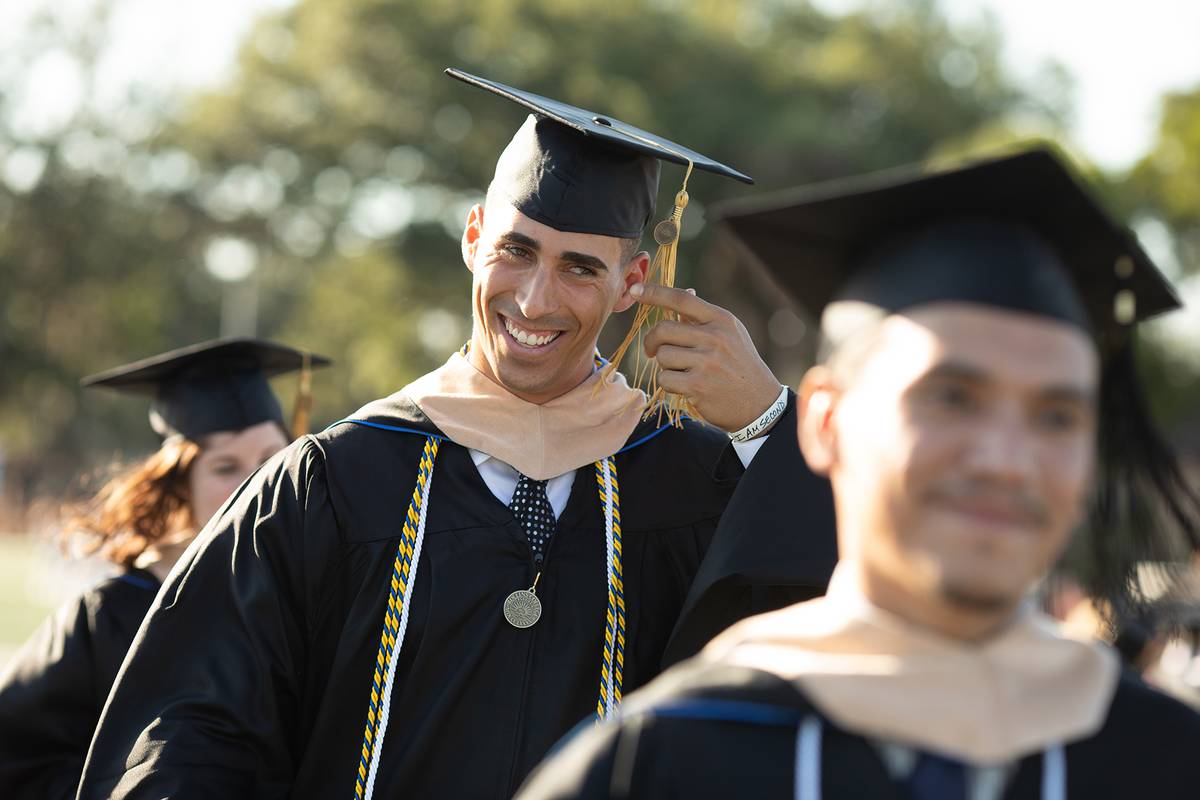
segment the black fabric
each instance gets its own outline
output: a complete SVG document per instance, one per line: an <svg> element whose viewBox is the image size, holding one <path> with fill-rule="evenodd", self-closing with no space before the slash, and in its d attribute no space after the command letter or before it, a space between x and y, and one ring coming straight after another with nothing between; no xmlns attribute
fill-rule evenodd
<svg viewBox="0 0 1200 800"><path fill-rule="evenodd" d="M827 586L838 557L836 535L811 536L811 531L836 531L832 492L828 480L811 472L801 454L796 433L796 396L789 392L788 406L752 463L756 480L744 482L738 489L715 532L708 556L701 565L666 653L665 662L671 665L699 651L712 636L712 631L723 629L741 618L769 611L819 596ZM719 468L728 473L741 466L732 452ZM763 536L747 535L754 531L771 532Z"/></svg>
<svg viewBox="0 0 1200 800"><path fill-rule="evenodd" d="M137 630L158 589L158 581L148 572L135 570L124 576L107 580L60 609L46 621L12 658L0 680L0 796L8 800L73 798L92 736L108 693Z"/></svg>
<svg viewBox="0 0 1200 800"><path fill-rule="evenodd" d="M561 231L640 239L654 210L661 166L655 158L593 140L550 119L530 115L501 154L488 191L507 201L525 216Z"/></svg>
<svg viewBox="0 0 1200 800"><path fill-rule="evenodd" d="M673 799L742 797L790 799L795 796L795 762L798 721L813 715L822 719L821 797L825 800L911 800L905 788L889 775L876 747L865 738L840 728L822 716L793 685L765 672L739 667L718 667L689 663L673 669L627 703L624 721L577 734L531 776L517 800ZM1200 714L1126 674L1121 680L1102 729L1094 735L1065 745L1068 800L1101 800L1133 798L1191 800L1200 784L1200 762L1194 756L1200 737ZM1002 800L1041 800L1042 754L1021 758ZM714 713L714 702L755 707L756 713L739 715ZM773 722L762 709L778 709ZM692 709L686 714L670 711L671 707Z"/></svg>
<svg viewBox="0 0 1200 800"><path fill-rule="evenodd" d="M396 397L371 405L357 416L368 424L342 424L293 444L250 479L209 524L162 594L116 687L93 746L81 790L81 798L334 797L352 793L398 539L414 485L425 434L441 435L407 398ZM434 471L425 538L417 566L375 796L507 798L555 740L597 708L607 588L604 520L593 466L578 471L538 585L543 617L531 629L516 630L503 619L502 602L510 592L530 586L535 572L526 535L509 509L488 490L465 448L443 440ZM728 437L690 421L682 430L641 425L629 439L640 444L616 456L623 537L624 595L627 615L623 674L626 694L656 675L677 622L694 632L704 628L703 614L680 620L700 574L738 574L738 565L708 564L738 550L711 551L714 530L731 497L770 474L770 462L756 459L744 476L730 470ZM764 542L785 535L795 564L805 563L808 548L827 553L833 529L797 526L806 513L826 520L825 498L793 492L777 504L780 523L741 531Z"/></svg>
<svg viewBox="0 0 1200 800"><path fill-rule="evenodd" d="M268 378L301 369L307 360L311 368L330 364L328 359L269 341L243 338L230 338L199 343L108 370L83 379L82 384L147 395L153 398L150 415L152 427L163 438L177 434L192 440L213 432L241 430L263 422L274 421L287 431L281 405L269 386Z"/></svg>
<svg viewBox="0 0 1200 800"><path fill-rule="evenodd" d="M983 218L954 217L901 236L866 257L862 267L835 296L838 301L859 301L893 313L924 304L950 299L1020 311L1062 321L1089 332L1093 329L1070 276L1059 257L1029 227ZM1111 315L1111 308L1106 308L1105 319Z"/></svg>
<svg viewBox="0 0 1200 800"><path fill-rule="evenodd" d="M683 146L613 118L454 69L445 70L449 76L506 99L532 111L499 158L490 190L506 199L524 215L561 231L639 239L655 207L661 160L687 165L689 160L699 169L753 184L751 177Z"/></svg>

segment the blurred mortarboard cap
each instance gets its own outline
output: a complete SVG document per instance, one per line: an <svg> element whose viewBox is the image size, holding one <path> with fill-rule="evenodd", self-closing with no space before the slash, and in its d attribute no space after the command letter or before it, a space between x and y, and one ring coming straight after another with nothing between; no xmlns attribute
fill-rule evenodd
<svg viewBox="0 0 1200 800"><path fill-rule="evenodd" d="M287 430L280 404L268 383L269 377L329 364L329 359L269 341L245 338L231 338L200 343L167 352L83 378L83 386L101 387L153 397L150 414L151 425L163 439L177 435L191 440L216 431L238 431L266 421L274 421Z"/></svg>
<svg viewBox="0 0 1200 800"><path fill-rule="evenodd" d="M640 238L654 209L661 160L693 167L753 184L751 177L690 149L616 119L454 69L446 69L447 75L509 100L532 111L498 160L491 190L499 193L524 215L561 231L602 235L624 238Z"/></svg>
<svg viewBox="0 0 1200 800"><path fill-rule="evenodd" d="M1099 335L1179 306L1174 291L1131 234L1104 211L1062 160L1048 150L1039 148L936 172L905 168L807 186L774 196L725 204L713 211L795 300L817 317L833 300L861 300L892 311L939 300L963 300L1040 314L1089 327Z"/></svg>

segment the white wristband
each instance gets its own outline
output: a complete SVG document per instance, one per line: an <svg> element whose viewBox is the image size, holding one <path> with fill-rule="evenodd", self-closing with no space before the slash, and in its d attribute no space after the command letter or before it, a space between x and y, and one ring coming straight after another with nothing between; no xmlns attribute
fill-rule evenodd
<svg viewBox="0 0 1200 800"><path fill-rule="evenodd" d="M738 431L728 434L731 440L737 442L747 442L759 436L777 420L785 411L787 404L789 390L787 386L781 386L781 393L771 406L760 416L748 425Z"/></svg>

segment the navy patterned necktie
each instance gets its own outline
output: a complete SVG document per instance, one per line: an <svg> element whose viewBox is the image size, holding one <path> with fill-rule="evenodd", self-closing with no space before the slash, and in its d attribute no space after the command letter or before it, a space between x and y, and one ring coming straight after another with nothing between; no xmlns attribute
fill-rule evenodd
<svg viewBox="0 0 1200 800"><path fill-rule="evenodd" d="M534 480L521 473L509 508L524 530L537 568L541 569L549 543L556 529L555 515L546 491L547 480Z"/></svg>
<svg viewBox="0 0 1200 800"><path fill-rule="evenodd" d="M922 753L906 784L912 800L967 800L967 777L965 765L959 761L928 753Z"/></svg>

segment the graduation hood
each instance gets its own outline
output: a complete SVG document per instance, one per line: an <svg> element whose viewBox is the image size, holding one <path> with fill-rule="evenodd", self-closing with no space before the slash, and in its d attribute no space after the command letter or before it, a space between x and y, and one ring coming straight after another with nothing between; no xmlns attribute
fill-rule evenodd
<svg viewBox="0 0 1200 800"><path fill-rule="evenodd" d="M1003 631L983 643L966 643L948 639L879 609L865 598L849 565L844 561L835 571L827 597L743 621L715 639L701 655L708 662L757 668L793 682L825 716L852 733L947 755L981 766L1005 763L1051 747L1085 738L1100 730L1106 718L1121 673L1115 652L1099 644L1068 639L1057 632L1047 618L1030 608L1023 608Z"/></svg>

